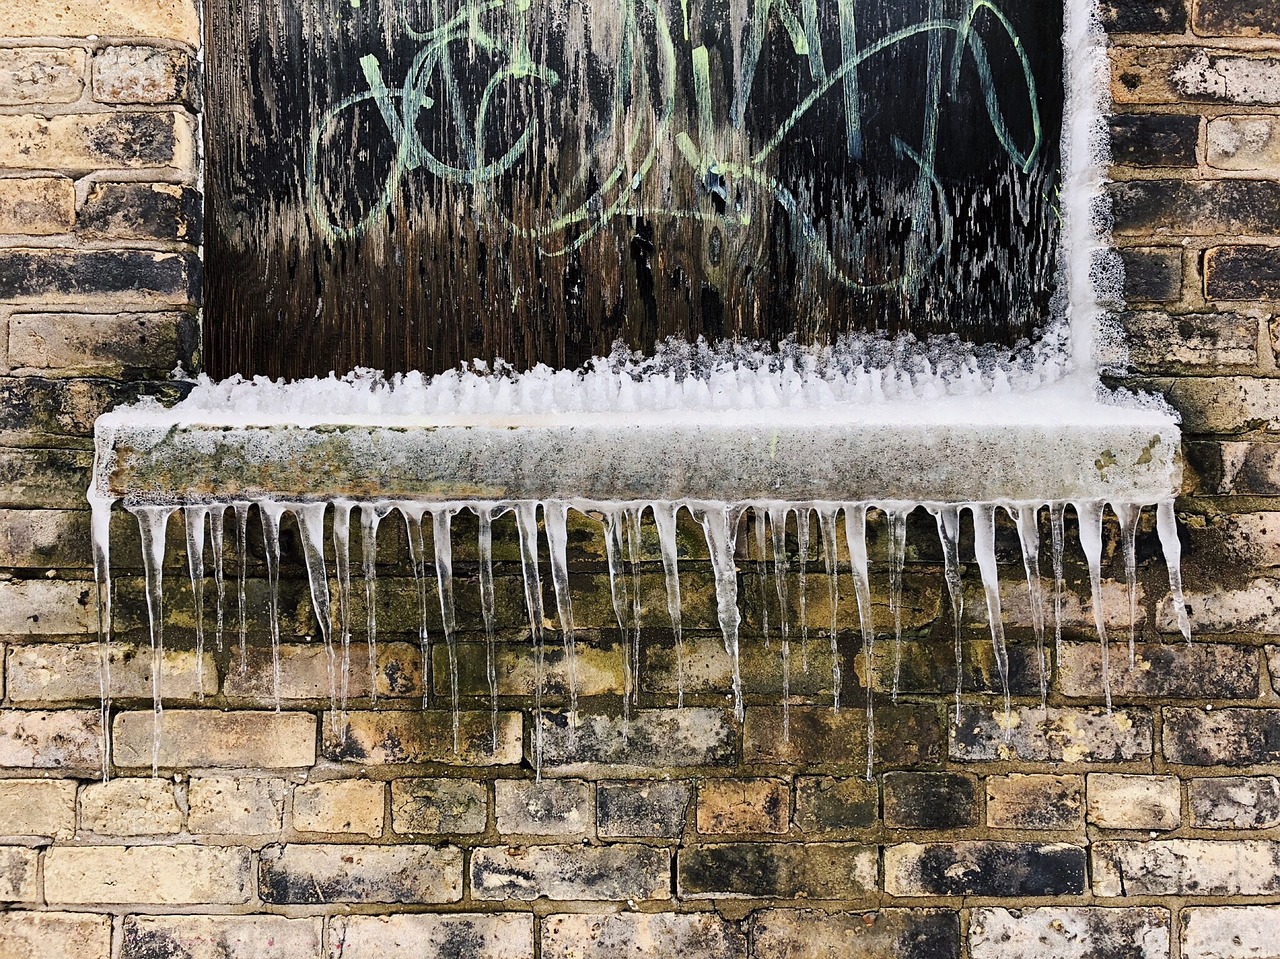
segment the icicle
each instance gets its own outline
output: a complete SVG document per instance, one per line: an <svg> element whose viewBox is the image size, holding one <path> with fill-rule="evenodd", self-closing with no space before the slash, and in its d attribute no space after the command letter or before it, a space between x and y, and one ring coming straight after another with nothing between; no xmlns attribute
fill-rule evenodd
<svg viewBox="0 0 1280 959"><path fill-rule="evenodd" d="M963 590L959 561L959 511L957 507L930 508L935 517L944 559L944 577L951 604L954 634L954 649L956 673L955 702L956 720L959 721L963 682L963 649L962 642Z"/></svg>
<svg viewBox="0 0 1280 959"><path fill-rule="evenodd" d="M798 555L800 560L798 570L799 610L801 633L801 659L802 671L807 675L809 666L808 659L809 629L807 613L807 568L809 559L810 539L810 507L804 506L796 509Z"/></svg>
<svg viewBox="0 0 1280 959"><path fill-rule="evenodd" d="M542 708L544 677L544 644L543 632L544 614L538 560L537 502L523 501L514 505L519 535L526 607L529 619L534 649L535 666L534 689L534 726L535 780L540 781L544 737Z"/></svg>
<svg viewBox="0 0 1280 959"><path fill-rule="evenodd" d="M1180 569L1181 545L1178 537L1173 500L1159 502L1156 508L1157 532L1168 569L1173 607L1179 630L1188 643L1191 639L1191 628L1186 608Z"/></svg>
<svg viewBox="0 0 1280 959"><path fill-rule="evenodd" d="M632 692L632 703L638 705L641 680L641 651L642 605L640 571L641 553L641 526L643 507L626 509L623 514L623 525L630 568L632 611L632 632L631 655L633 675Z"/></svg>
<svg viewBox="0 0 1280 959"><path fill-rule="evenodd" d="M336 732L338 704L337 662L332 636L331 597L324 553L324 525L328 504L324 502L303 504L293 504L288 508L296 515L313 609L325 648L327 677L330 703L331 720Z"/></svg>
<svg viewBox="0 0 1280 959"><path fill-rule="evenodd" d="M152 774L158 776L162 716L163 712L162 689L163 635L164 625L162 576L166 547L166 534L168 522L176 507L168 506L134 506L129 508L136 516L139 524L146 588L146 602L148 613L152 654L151 677L153 709Z"/></svg>
<svg viewBox="0 0 1280 959"><path fill-rule="evenodd" d="M376 576L377 536L380 523L395 507L390 503L362 504L360 510L362 569L364 579L366 603L366 629L371 703L376 704L378 684L377 645L377 580ZM422 682L427 682L425 673Z"/></svg>
<svg viewBox="0 0 1280 959"><path fill-rule="evenodd" d="M224 645L225 599L224 542L226 504L216 504L209 507L210 525L210 543L214 558L214 570L216 601L215 640L215 649L221 653Z"/></svg>
<svg viewBox="0 0 1280 959"><path fill-rule="evenodd" d="M1045 665L1045 633L1046 629L1043 593L1041 584L1039 558L1040 540L1038 510L1034 506L1023 504L1009 511L1015 522L1019 537L1028 589L1032 622L1035 635L1041 703L1042 709L1047 705L1048 672Z"/></svg>
<svg viewBox="0 0 1280 959"><path fill-rule="evenodd" d="M238 611L239 669L241 677L245 674L247 667L247 612L246 589L248 558L247 528L250 503L244 502L232 503L236 522L236 546L238 557Z"/></svg>
<svg viewBox="0 0 1280 959"><path fill-rule="evenodd" d="M875 633L870 591L869 568L866 540L866 520L868 507L864 504L851 504L844 507L846 540L850 556L851 572L854 583L862 639L866 690L866 715L867 757L866 778L870 781L873 775L875 730L874 703L875 671L874 655L875 645Z"/></svg>
<svg viewBox="0 0 1280 959"><path fill-rule="evenodd" d="M112 632L112 586L110 568L110 522L112 501L91 492L89 498L91 505L91 535L97 605L100 701L100 721L102 729L102 781L107 782L109 778L111 743L110 733L111 681L110 663Z"/></svg>
<svg viewBox="0 0 1280 959"><path fill-rule="evenodd" d="M677 670L677 707L683 707L684 687L685 654L682 629L682 604L678 568L677 541L677 518L679 503L654 503L652 507L656 524L666 584L667 605L674 638Z"/></svg>
<svg viewBox="0 0 1280 959"><path fill-rule="evenodd" d="M355 504L348 500L340 499L334 501L333 535L338 586L337 617L341 649L339 692L341 709L337 728L345 727L350 685L351 610L352 604L350 562L350 522L352 510Z"/></svg>
<svg viewBox="0 0 1280 959"><path fill-rule="evenodd" d="M196 641L196 670L197 700L202 702L204 698L203 686L204 624L204 559L205 527L209 507L202 505L183 507L186 541L187 560L193 600Z"/></svg>
<svg viewBox="0 0 1280 959"><path fill-rule="evenodd" d="M902 617L901 613L908 513L897 509L886 510L890 539L890 607L894 628L894 655L892 693L892 701L896 703L898 699L901 669L902 649Z"/></svg>
<svg viewBox="0 0 1280 959"><path fill-rule="evenodd" d="M486 673L490 697L491 729L491 746L496 750L498 735L498 694L495 641L496 625L496 607L493 572L492 533L493 507L477 504L474 508L479 520L478 547L481 608L486 634Z"/></svg>
<svg viewBox="0 0 1280 959"><path fill-rule="evenodd" d="M1103 504L1098 501L1073 504L1077 515L1080 541L1088 564L1095 624L1100 643L1101 671L1105 703L1108 713L1112 710L1108 635L1106 629L1101 580L1102 528Z"/></svg>
<svg viewBox="0 0 1280 959"><path fill-rule="evenodd" d="M1065 539L1064 522L1065 504L1061 503L1049 503L1050 513L1052 560L1054 580L1055 653L1056 660L1061 662L1062 654L1062 630L1063 596L1065 584L1064 571L1064 551Z"/></svg>
<svg viewBox="0 0 1280 959"><path fill-rule="evenodd" d="M998 569L995 552L995 506L990 504L974 504L969 507L974 522L974 547L985 595L990 633L1004 700L1006 738L1011 736L1012 728L1008 721L1011 714L1011 704L1009 684L1009 664L1004 631L998 577Z"/></svg>
<svg viewBox="0 0 1280 959"><path fill-rule="evenodd" d="M627 585L621 569L624 533L624 514L619 510L604 512L604 534L612 604L622 641L624 678L623 705L624 718L628 718L636 684L635 673L631 658L631 645L623 611L628 605Z"/></svg>
<svg viewBox="0 0 1280 959"><path fill-rule="evenodd" d="M576 728L577 716L577 675L576 642L567 560L567 505L562 502L553 501L544 504L544 519L550 556L554 595L564 644L569 697L569 728L571 732Z"/></svg>
<svg viewBox="0 0 1280 959"><path fill-rule="evenodd" d="M840 705L841 673L838 645L838 615L839 593L837 569L837 527L836 510L831 507L819 507L817 511L819 519L819 529L822 546L824 566L827 577L830 611L829 635L833 689L833 711L839 713Z"/></svg>
<svg viewBox="0 0 1280 959"><path fill-rule="evenodd" d="M752 525L755 543L755 568L759 591L760 611L764 644L766 649L770 649L770 628L767 595L766 557L767 553L766 522L766 515L763 507L757 505L752 508Z"/></svg>
<svg viewBox="0 0 1280 959"><path fill-rule="evenodd" d="M448 658L451 706L451 723L454 755L458 755L460 751L460 725L458 679L458 659L451 545L451 524L455 508L446 507L432 510L433 545L439 597Z"/></svg>
<svg viewBox="0 0 1280 959"><path fill-rule="evenodd" d="M1111 504L1118 521L1121 537L1122 558L1124 563L1129 611L1128 638L1128 652L1130 669L1136 665L1136 646L1135 637L1137 613L1136 537L1141 507L1131 503Z"/></svg>
<svg viewBox="0 0 1280 959"><path fill-rule="evenodd" d="M788 564L786 555L785 538L786 521L789 509L784 507L768 510L767 516L772 534L772 558L774 570L775 590L777 596L779 612L779 627L782 650L782 674L783 740L789 743L790 720L790 625L787 613L789 606L787 583Z"/></svg>
<svg viewBox="0 0 1280 959"><path fill-rule="evenodd" d="M272 501L264 500L258 504L264 539L268 577L269 621L272 651L273 695L276 711L281 709L281 677L279 611L280 522L285 508Z"/></svg>
<svg viewBox="0 0 1280 959"><path fill-rule="evenodd" d="M745 717L739 658L739 638L740 616L737 603L737 572L734 560L738 516L725 504L708 504L694 509L694 514L702 526L708 547L715 580L718 618L726 651L730 657L732 673L732 686L735 715L740 723Z"/></svg>
<svg viewBox="0 0 1280 959"><path fill-rule="evenodd" d="M425 574L424 543L421 522L426 507L416 504L401 502L396 504L405 522L411 562L415 582L419 612L419 642L422 667L423 689L422 705L425 709L429 705L431 668L427 616L427 586Z"/></svg>

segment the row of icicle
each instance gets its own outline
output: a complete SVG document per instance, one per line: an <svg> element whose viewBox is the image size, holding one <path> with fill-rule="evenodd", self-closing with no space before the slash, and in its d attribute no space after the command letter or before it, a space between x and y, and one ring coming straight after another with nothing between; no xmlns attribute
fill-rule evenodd
<svg viewBox="0 0 1280 959"><path fill-rule="evenodd" d="M152 741L152 773L158 772L162 712L163 600L162 576L168 520L179 508L184 513L188 566L195 610L197 695L203 699L205 547L211 541L216 599L215 640L220 649L226 625L225 524L231 513L238 565L238 628L241 670L245 670L247 547L250 508L257 505L265 547L275 706L279 710L281 677L279 611L280 525L286 511L296 517L314 611L326 652L332 721L337 732L347 705L352 635L351 515L359 512L371 701L377 697L376 552L380 522L396 511L406 525L416 591L426 706L429 687L428 558L422 519L431 515L433 564L448 659L454 752L460 750L457 633L452 566L452 518L464 508L478 516L479 593L487 640L487 675L494 742L498 731L492 524L499 515L514 514L518 530L525 600L535 657L533 746L535 767L540 776L543 752L544 618L538 531L540 511L549 551L553 592L565 650L570 731L575 727L577 708L575 634L567 557L567 517L570 509L602 519L613 608L624 642L624 711L638 702L641 628L640 570L642 516L651 512L657 532L677 661L677 705L684 705L684 658L676 533L678 511L687 509L704 531L715 582L718 620L730 664L735 717L743 719L736 553L741 520L750 512L763 590L766 557L771 553L780 620L784 740L789 734L791 624L787 615L791 566L784 544L789 515L795 515L800 630L807 640L806 580L812 517L815 512L831 612L829 628L834 709L839 710L837 520L842 511L866 669L867 776L871 777L874 748L874 643L866 523L869 509L883 511L889 532L889 604L895 639L892 695L896 702L901 658L901 608L908 514L921 504L936 518L954 627L957 711L962 691L960 520L963 509L972 514L975 556L984 590L991 638L1006 711L1010 708L1009 675L995 553L996 510L1009 514L1019 533L1036 643L1042 705L1048 693L1045 669L1046 615L1040 575L1039 503L912 504L661 501L623 503L507 501L429 502L394 500L291 503L264 499L252 502L125 506L137 517L142 545L152 653L151 677L155 723ZM1133 661L1137 600L1135 540L1142 503L1073 502L1090 577L1094 619L1101 646L1102 685L1107 709L1111 708L1110 662L1101 591L1102 527L1107 504L1118 519L1128 592L1130 665ZM108 530L111 502L94 502L94 563L98 600L105 777L109 761L111 594ZM1179 630L1190 638L1179 572L1180 550L1171 500L1155 504L1157 533L1166 559ZM1054 642L1061 644L1065 502L1048 503L1052 543ZM337 591L335 603L328 574L324 529L331 508ZM770 639L766 604L762 604L764 640Z"/></svg>

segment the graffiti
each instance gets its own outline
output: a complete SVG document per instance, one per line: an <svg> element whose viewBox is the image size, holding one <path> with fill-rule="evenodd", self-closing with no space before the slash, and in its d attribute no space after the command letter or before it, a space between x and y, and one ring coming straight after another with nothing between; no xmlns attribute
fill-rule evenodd
<svg viewBox="0 0 1280 959"><path fill-rule="evenodd" d="M688 0L673 24L655 0L619 0L617 54L607 123L598 136L619 144L613 165L592 181L594 187L566 209L547 209L521 223L501 206L496 187L533 149L540 132L531 114L524 122L494 124L494 101L549 95L565 82L560 72L530 52L528 29L538 10L531 0L478 0L445 18L432 3L433 23L424 31L405 24L406 35L420 45L399 85L392 87L376 55L359 59L366 88L329 106L314 125L304 173L310 212L329 241L356 239L387 218L407 178L421 172L470 190L509 235L532 241L546 258L570 255L619 218L711 220L727 230L768 229L769 223L753 222L749 206L725 201L741 191L755 191L769 210L786 218L791 237L829 279L855 292L909 287L935 263L950 241L950 210L937 169L940 112L957 97L961 83L975 76L989 127L1008 161L1022 173L1031 172L1044 144L1035 76L1014 26L993 0L974 0L957 19L933 16L871 40L859 35L853 0L836 0L840 59L828 63L819 34L818 1L754 0L732 86L717 100L708 46L691 42ZM859 69L910 41L927 43L926 100L917 144L893 134L891 151L907 171L908 215L912 224L901 272L883 281L859 276L818 227L800 195L779 177L774 158L802 122L815 116L843 125L843 146L850 160L859 160L867 144L859 82ZM388 172L362 215L342 216L323 185L322 158L336 130L360 107L375 108L394 149ZM807 67L808 88L785 117L767 130L749 130L757 71L772 39ZM997 89L983 30L1003 36L1021 68L1021 89ZM684 177L703 202L691 205L654 203L662 188L647 189L655 177ZM1030 129L1012 130L1003 98L1026 97ZM480 85L459 83L457 65L484 62L489 73ZM425 117L439 141L444 130L451 149L433 151L422 131ZM691 77L688 91L676 88L680 75ZM860 234L842 240L856 247Z"/></svg>

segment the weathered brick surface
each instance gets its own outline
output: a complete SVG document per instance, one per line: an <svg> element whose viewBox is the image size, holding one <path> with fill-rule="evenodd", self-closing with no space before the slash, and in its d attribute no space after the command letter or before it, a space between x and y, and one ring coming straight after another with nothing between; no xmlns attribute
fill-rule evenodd
<svg viewBox="0 0 1280 959"><path fill-rule="evenodd" d="M1277 59L1273 56L1244 54L1193 47L1113 47L1111 51L1112 69L1111 93L1116 104L1163 104L1204 102L1255 105L1280 103L1280 77L1276 70Z"/></svg>
<svg viewBox="0 0 1280 959"><path fill-rule="evenodd" d="M1210 119L1207 124L1207 161L1210 166L1223 170L1254 171L1273 169L1280 166L1280 117L1261 115L1257 116L1226 116Z"/></svg>
<svg viewBox="0 0 1280 959"><path fill-rule="evenodd" d="M11 700L16 703L33 704L97 700L100 695L99 667L100 655L97 643L87 644L44 644L9 648L7 660L7 686ZM209 696L217 691L217 670L212 653L205 653L202 685L197 683L196 656L194 651L165 649L161 670L161 691L166 700L194 700L201 689ZM151 699L151 651L134 645L113 643L110 652L110 692L115 699Z"/></svg>
<svg viewBox="0 0 1280 959"><path fill-rule="evenodd" d="M1193 13L1192 28L1198 34L1206 36L1256 37L1280 37L1280 12L1266 0L1192 0Z"/></svg>
<svg viewBox="0 0 1280 959"><path fill-rule="evenodd" d="M1218 246L1205 252L1205 289L1207 298L1221 300L1280 300L1280 247L1259 245Z"/></svg>
<svg viewBox="0 0 1280 959"><path fill-rule="evenodd" d="M38 872L38 853L36 849L19 846L0 846L0 902L37 902L40 898L40 884Z"/></svg>
<svg viewBox="0 0 1280 959"><path fill-rule="evenodd" d="M973 911L969 932L970 956L974 959L1106 959L1123 956L1132 959L1166 959L1170 954L1170 912L1162 908L1043 907L1013 911L1003 908L984 908Z"/></svg>
<svg viewBox="0 0 1280 959"><path fill-rule="evenodd" d="M383 830L386 786L382 783L365 780L332 780L298 786L294 791L293 814L293 828L300 832L325 833L361 833L373 837L381 836Z"/></svg>
<svg viewBox="0 0 1280 959"><path fill-rule="evenodd" d="M1167 761L1197 766L1223 765L1232 766L1280 762L1280 710L1229 708L1207 711L1195 708L1165 708L1164 712L1163 753Z"/></svg>
<svg viewBox="0 0 1280 959"><path fill-rule="evenodd" d="M796 778L793 820L793 828L805 833L816 834L839 832L872 826L879 818L879 791L875 782L868 783L863 777L831 777L805 776Z"/></svg>
<svg viewBox="0 0 1280 959"><path fill-rule="evenodd" d="M179 102L193 107L198 106L195 94L195 66L189 54L183 50L134 45L122 45L105 48L94 57L92 67L92 90L94 99L99 103L118 104L161 104Z"/></svg>
<svg viewBox="0 0 1280 959"><path fill-rule="evenodd" d="M139 250L72 250L15 248L0 250L0 300L36 304L83 305L101 308L105 296L125 300L128 306L184 307L198 300L201 267L197 258L188 254Z"/></svg>
<svg viewBox="0 0 1280 959"><path fill-rule="evenodd" d="M8 911L0 915L0 945L12 959L65 959L73 956L77 959L111 959L111 916L98 914L48 911Z"/></svg>
<svg viewBox="0 0 1280 959"><path fill-rule="evenodd" d="M317 642L306 644L283 644L280 649L280 696L283 701L311 701L328 702L330 695L328 655L323 645ZM422 697L421 653L415 644L379 641L375 676L376 692L379 697ZM274 700L273 662L270 648L249 648L245 670L234 669L228 672L222 689L228 697L247 699L257 703ZM370 675L366 657L354 653L348 677L348 695L351 700L370 696Z"/></svg>
<svg viewBox="0 0 1280 959"><path fill-rule="evenodd" d="M79 211L77 228L82 235L93 238L154 239L198 243L201 237L201 194L191 187L166 183L123 183L99 182L91 186Z"/></svg>
<svg viewBox="0 0 1280 959"><path fill-rule="evenodd" d="M1113 697L1135 698L1146 697L1162 700L1179 699L1254 699L1259 693L1257 650L1247 647L1222 644L1138 643L1135 647L1135 664L1130 668L1127 643L1118 640L1110 648L1110 683ZM1066 696L1096 698L1102 687L1100 648L1098 644L1064 644L1056 681L1057 688Z"/></svg>
<svg viewBox="0 0 1280 959"><path fill-rule="evenodd" d="M671 854L666 850L642 845L619 844L604 846L568 846L536 845L521 847L479 848L472 853L470 878L473 898L483 900L532 900L542 897L563 900L649 900L668 899L670 892Z"/></svg>
<svg viewBox="0 0 1280 959"><path fill-rule="evenodd" d="M1257 362L1258 318L1238 313L1174 313L1144 311L1122 314L1120 323L1127 334L1128 359L1136 369L1167 370L1176 367L1219 368L1233 366L1254 366Z"/></svg>
<svg viewBox="0 0 1280 959"><path fill-rule="evenodd" d="M1098 7L1101 22L1108 33L1131 33L1176 34L1185 32L1187 25L1186 0L1102 0Z"/></svg>
<svg viewBox="0 0 1280 959"><path fill-rule="evenodd" d="M152 959L171 956L191 959L311 959L320 955L322 931L320 918L288 918L281 916L127 916L124 920L121 959Z"/></svg>
<svg viewBox="0 0 1280 959"><path fill-rule="evenodd" d="M730 897L794 899L799 898L837 899L857 899L871 894L877 887L878 867L876 847L852 843L745 843L707 844L681 849L678 854L678 888L683 897L692 899Z"/></svg>
<svg viewBox="0 0 1280 959"><path fill-rule="evenodd" d="M838 715L828 707L805 707L790 709L790 738L782 737L782 709L772 707L747 708L743 733L745 762L817 768L825 767L862 770L866 765L866 718L860 710L845 708ZM936 763L943 752L943 724L940 712L933 706L884 705L877 709L876 762L882 766L915 766Z"/></svg>
<svg viewBox="0 0 1280 959"><path fill-rule="evenodd" d="M37 370L50 375L106 375L138 370L148 371L171 370L178 362L189 368L196 346L195 320L189 314L174 312L106 314L58 313L17 314L11 319L9 329L9 361L15 368Z"/></svg>
<svg viewBox="0 0 1280 959"><path fill-rule="evenodd" d="M79 99L84 86L86 56L82 49L70 48L17 47L0 50L0 105L22 105L48 103L71 103Z"/></svg>
<svg viewBox="0 0 1280 959"><path fill-rule="evenodd" d="M1039 707L1014 707L1007 721L1002 708L964 706L958 720L951 730L950 754L953 759L970 762L1010 759L1038 762L1114 762L1144 758L1152 755L1152 721L1146 710L1117 708L1110 715L1102 708L1050 707L1045 714Z"/></svg>
<svg viewBox="0 0 1280 959"><path fill-rule="evenodd" d="M1275 894L1280 887L1280 843L1260 840L1225 840L1169 839L1140 842L1112 841L1094 843L1092 850L1093 891L1097 896L1110 897L1153 895L1197 895L1226 896Z"/></svg>
<svg viewBox="0 0 1280 959"><path fill-rule="evenodd" d="M519 713L500 713L496 749L492 737L490 713L465 712L460 715L460 749L456 754L453 749L451 714L447 711L418 710L351 711L347 713L345 725L336 734L327 714L324 723L324 755L329 760L371 764L390 764L436 762L457 765L509 765L520 761L522 721Z"/></svg>
<svg viewBox="0 0 1280 959"><path fill-rule="evenodd" d="M483 956L487 959L530 959L534 953L533 916L528 913L449 914L430 914L408 915L336 917L329 922L330 944L339 944L343 959L453 959L465 956Z"/></svg>
<svg viewBox="0 0 1280 959"><path fill-rule="evenodd" d="M1262 180L1234 180L1134 180L1112 184L1109 191L1112 198L1116 232L1121 235L1212 235L1224 233L1250 235L1267 235L1280 214L1280 183Z"/></svg>
<svg viewBox="0 0 1280 959"><path fill-rule="evenodd" d="M1181 956L1185 959L1254 959L1274 952L1276 931L1280 926L1280 906L1270 905L1246 906L1200 906L1188 908L1181 913L1182 927Z"/></svg>
<svg viewBox="0 0 1280 959"><path fill-rule="evenodd" d="M1170 302L1178 300L1182 294L1182 252L1179 247L1128 247L1118 251L1125 272L1124 291L1126 299L1131 303Z"/></svg>
<svg viewBox="0 0 1280 959"><path fill-rule="evenodd" d="M615 959L619 956L696 956L708 959L725 959L745 955L747 939L739 927L713 914L648 914L632 912L608 915L553 915L543 921L541 935L541 955L546 959Z"/></svg>
<svg viewBox="0 0 1280 959"><path fill-rule="evenodd" d="M1169 830L1177 828L1181 821L1181 789L1177 777L1146 775L1094 773L1087 776L1087 818L1091 824L1111 829Z"/></svg>
<svg viewBox="0 0 1280 959"><path fill-rule="evenodd" d="M453 846L393 845L290 844L265 848L261 854L259 893L264 901L279 904L365 903L435 903L456 902L462 895L462 852Z"/></svg>
<svg viewBox="0 0 1280 959"><path fill-rule="evenodd" d="M1270 828L1280 824L1280 782L1273 776L1254 777L1223 777L1207 779L1192 779L1187 782L1188 801L1194 824L1200 828L1217 829L1255 829Z"/></svg>
<svg viewBox="0 0 1280 959"><path fill-rule="evenodd" d="M484 784L466 781L409 778L392 780L391 788L392 829L399 834L470 834L483 832L487 824L487 793Z"/></svg>
<svg viewBox="0 0 1280 959"><path fill-rule="evenodd" d="M299 767L312 765L316 757L316 717L309 713L197 710L165 710L160 729L159 763L165 767ZM153 719L151 711L119 713L113 723L114 762L119 766L129 768L150 767L153 738Z"/></svg>
<svg viewBox="0 0 1280 959"><path fill-rule="evenodd" d="M834 913L811 910L769 909L756 912L751 919L752 959L842 959L851 955L865 959L958 959L961 947L958 914L941 910L908 910L887 908L865 913Z"/></svg>
<svg viewBox="0 0 1280 959"><path fill-rule="evenodd" d="M0 448L0 504L7 508L43 508L56 509L79 508L83 502L93 453L85 450L35 450ZM10 584L0 584L1 591Z"/></svg>
<svg viewBox="0 0 1280 959"><path fill-rule="evenodd" d="M1114 163L1144 167L1196 167L1200 117L1168 114L1122 114L1110 118L1109 127Z"/></svg>
<svg viewBox="0 0 1280 959"><path fill-rule="evenodd" d="M93 584L84 582L37 579L0 581L0 634L19 636L45 636L65 634L85 635L96 629L97 617Z"/></svg>
<svg viewBox="0 0 1280 959"><path fill-rule="evenodd" d="M993 841L966 841L957 843L903 844L886 847L884 889L894 896L927 896L950 895L1008 897L1038 897L1082 894L1086 886L1086 851L1078 846L1062 843L1043 844Z"/></svg>
<svg viewBox="0 0 1280 959"><path fill-rule="evenodd" d="M1082 777L1016 773L1005 776L991 776L986 779L986 823L993 828L1031 830L1071 830L1083 827L1084 801L1084 783Z"/></svg>
<svg viewBox="0 0 1280 959"><path fill-rule="evenodd" d="M499 780L494 783L494 802L496 825L499 833L511 835L562 836L575 836L592 833L595 821L595 803L591 785L583 781L563 780L540 782L525 780Z"/></svg>
<svg viewBox="0 0 1280 959"><path fill-rule="evenodd" d="M14 177L0 178L0 234L51 235L71 231L75 221L75 197L73 183L68 177Z"/></svg>
<svg viewBox="0 0 1280 959"><path fill-rule="evenodd" d="M548 713L543 716L543 767L559 767L566 772L598 765L639 770L666 767L726 765L735 760L737 752L731 714L722 710L699 707L687 707L680 710L635 710L628 722L620 716L582 713L577 729L570 731L565 713Z"/></svg>
<svg viewBox="0 0 1280 959"><path fill-rule="evenodd" d="M0 167L15 170L55 170L71 173L86 173L101 169L133 169L156 168L195 173L195 122L184 112L118 112L71 114L49 117L30 115L0 115Z"/></svg>
<svg viewBox="0 0 1280 959"><path fill-rule="evenodd" d="M790 818L790 788L785 781L774 779L715 779L702 781L698 786L696 823L698 832L705 834L782 834L787 832Z"/></svg>
<svg viewBox="0 0 1280 959"><path fill-rule="evenodd" d="M286 792L285 780L276 778L242 777L192 777L188 787L188 829L195 834L230 835L264 835L276 833L281 828Z"/></svg>
<svg viewBox="0 0 1280 959"><path fill-rule="evenodd" d="M102 760L101 749L102 730L98 710L7 710L0 710L0 767L80 771L94 771L100 769Z"/></svg>
<svg viewBox="0 0 1280 959"><path fill-rule="evenodd" d="M28 0L21 4L8 5L0 15L0 37L44 37L51 36L88 37L97 35L165 38L184 42L193 46L200 40L200 23L197 4L188 0L76 0Z"/></svg>
<svg viewBox="0 0 1280 959"><path fill-rule="evenodd" d="M161 778L122 778L103 783L92 783L84 787L79 799L80 828L84 832L113 836L151 836L176 834L182 827L182 812L178 805L172 782Z"/></svg>
<svg viewBox="0 0 1280 959"><path fill-rule="evenodd" d="M688 783L655 781L625 782L604 781L597 784L597 832L602 837L679 838L684 833L688 810L693 790Z"/></svg>
<svg viewBox="0 0 1280 959"><path fill-rule="evenodd" d="M975 777L954 773L921 773L905 772L886 773L883 779L883 819L887 826L920 829L954 829L977 825L981 819L981 804L979 784Z"/></svg>
<svg viewBox="0 0 1280 959"><path fill-rule="evenodd" d="M0 836L43 836L63 840L71 838L75 834L77 784L70 780L36 779L27 780L14 779L0 781Z"/></svg>
<svg viewBox="0 0 1280 959"><path fill-rule="evenodd" d="M1187 459L1195 474L1195 489L1200 493L1245 494L1273 495L1280 490L1280 444L1226 441L1222 442L1203 442L1187 444Z"/></svg>
<svg viewBox="0 0 1280 959"><path fill-rule="evenodd" d="M55 847L46 853L44 864L45 896L50 903L85 904L116 904L141 903L161 905L240 904L249 901L253 888L250 852L247 848L187 845L151 846L112 846Z"/></svg>

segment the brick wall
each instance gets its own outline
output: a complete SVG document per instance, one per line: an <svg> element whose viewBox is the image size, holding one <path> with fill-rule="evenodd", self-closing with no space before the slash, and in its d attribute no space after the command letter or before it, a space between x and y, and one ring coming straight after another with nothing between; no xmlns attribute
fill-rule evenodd
<svg viewBox="0 0 1280 959"><path fill-rule="evenodd" d="M1236 959L1272 954L1280 915L1280 624L1275 577L1280 560L1280 391L1273 319L1280 296L1280 15L1271 0L1106 0L1112 37L1115 236L1128 273L1123 324L1131 354L1114 378L1165 393L1184 415L1189 480L1179 505L1195 643L1176 641L1153 531L1140 531L1141 599L1136 668L1126 663L1123 578L1114 537L1108 538L1115 714L1104 713L1085 574L1071 566L1065 635L1043 715L1014 539L1003 550L1015 707L1004 722L975 574L966 576L966 706L951 726L951 628L931 523L911 526L901 697L889 697L891 643L879 648L875 778L865 781L864 671L847 580L839 645L846 708L832 714L825 586L811 555L808 649L794 643L788 738L784 738L776 605L772 646L760 641L762 598L773 588L749 555L742 561L747 719L734 723L708 570L696 530L683 535L688 658L685 708L675 709L675 660L655 548L641 577L647 614L638 707L621 717L622 659L597 529L584 521L572 530L583 724L571 735L563 711L564 657L551 652L543 783L532 772L532 674L512 531L498 546L499 713L491 720L471 552L459 546L461 752L451 750L445 650L437 647L426 679L416 650L416 601L403 542L385 528L377 673L354 667L349 715L334 717L294 538L282 582L283 710L271 710L261 542L248 565L249 664L240 672L232 598L222 647L211 638L199 671L181 550L170 550L162 775L152 779L150 679L137 540L126 515L114 523L118 582L110 782L100 781L102 733L84 492L94 415L121 399L178 392L166 371L198 365L197 12L186 0L23 0L0 7L0 626L5 700L0 730L0 955L103 957L612 957L616 955L1054 959L1125 956Z"/></svg>

